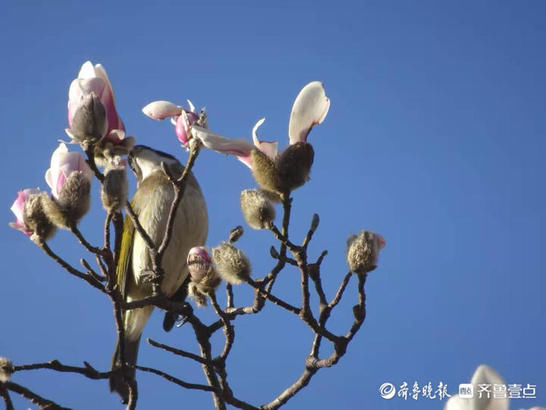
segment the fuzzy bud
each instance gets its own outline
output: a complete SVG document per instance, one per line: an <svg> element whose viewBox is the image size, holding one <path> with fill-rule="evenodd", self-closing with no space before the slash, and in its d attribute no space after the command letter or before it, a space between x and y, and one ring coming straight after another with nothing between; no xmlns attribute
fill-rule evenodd
<svg viewBox="0 0 546 410"><path fill-rule="evenodd" d="M238 226L231 230L229 237L229 241L230 243L234 243L237 242L244 233L244 231L243 227L239 225L240 226Z"/></svg>
<svg viewBox="0 0 546 410"><path fill-rule="evenodd" d="M351 271L358 274L365 274L374 270L377 266L378 256L379 252L386 244L385 240L379 235L369 231L363 230L357 235L351 235L347 241L347 262Z"/></svg>
<svg viewBox="0 0 546 410"><path fill-rule="evenodd" d="M65 228L69 228L76 225L79 221L88 211L90 207L90 179L82 172L72 172L66 180L56 199L55 198L43 197L44 210L50 220L57 226Z"/></svg>
<svg viewBox="0 0 546 410"><path fill-rule="evenodd" d="M47 216L44 210L44 199L48 199L50 197L44 192L39 194L30 196L27 200L24 205L23 218L24 224L29 231L32 232L31 239L36 242L44 242L51 238L56 231L56 227L52 223Z"/></svg>
<svg viewBox="0 0 546 410"><path fill-rule="evenodd" d="M261 151L257 149L252 149L250 156L251 169L255 180L262 188L268 191L277 192L279 189L277 170L274 161Z"/></svg>
<svg viewBox="0 0 546 410"><path fill-rule="evenodd" d="M221 278L215 269L211 267L208 271L202 278L199 282L194 282L193 277L188 286L188 295L195 301L198 306L207 306L206 300L207 302L206 296L214 292L221 282Z"/></svg>
<svg viewBox="0 0 546 410"><path fill-rule="evenodd" d="M314 157L314 151L310 143L304 142L296 142L288 147L280 156L277 162L277 168L279 184L279 187L282 192L289 192L305 184L309 179L309 175Z"/></svg>
<svg viewBox="0 0 546 410"><path fill-rule="evenodd" d="M247 258L241 250L226 242L222 242L219 246L213 249L213 260L220 276L226 281L231 284L239 284L243 281L246 281L250 276L251 268L250 263Z"/></svg>
<svg viewBox="0 0 546 410"><path fill-rule="evenodd" d="M189 272L192 282L197 283L201 282L209 272L212 266L212 261L210 256L206 247L200 246L191 248L188 254L187 260L187 264Z"/></svg>
<svg viewBox="0 0 546 410"><path fill-rule="evenodd" d="M104 209L108 212L115 212L121 210L125 205L127 199L128 189L128 184L126 174L126 169L125 165L119 156L115 156L106 166L104 172L104 179L101 191L101 198Z"/></svg>
<svg viewBox="0 0 546 410"><path fill-rule="evenodd" d="M190 282L188 286L188 296L195 301L195 302L199 307L203 307L207 305L207 301L206 296L205 294L201 292L197 284L193 282Z"/></svg>
<svg viewBox="0 0 546 410"><path fill-rule="evenodd" d="M275 210L272 204L266 196L261 191L255 190L245 190L241 192L240 200L242 213L248 225L254 229L265 229L275 218Z"/></svg>
<svg viewBox="0 0 546 410"><path fill-rule="evenodd" d="M4 357L0 357L0 382L5 383L9 381L11 375L14 371L14 367L12 362L8 359Z"/></svg>
<svg viewBox="0 0 546 410"><path fill-rule="evenodd" d="M75 142L89 144L93 144L101 139L107 133L108 125L105 109L98 96L94 92L81 96L80 104L75 113L72 121L71 128L67 132Z"/></svg>

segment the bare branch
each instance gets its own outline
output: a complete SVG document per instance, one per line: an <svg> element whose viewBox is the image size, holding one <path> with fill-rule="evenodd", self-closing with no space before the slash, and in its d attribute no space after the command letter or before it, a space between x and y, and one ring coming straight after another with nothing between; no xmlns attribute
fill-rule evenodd
<svg viewBox="0 0 546 410"><path fill-rule="evenodd" d="M181 379L175 377L164 372L153 368L136 365L135 368L141 371L150 373L155 374L162 377L170 382L174 383L182 387L189 389L204 390L202 391L217 392L214 388L206 385L189 383L181 380Z"/></svg>
<svg viewBox="0 0 546 410"><path fill-rule="evenodd" d="M68 410L68 408L63 407L56 403L48 399L43 398L43 397L20 385L12 382L3 383L6 389L18 394L30 401L41 409L46 410Z"/></svg>
<svg viewBox="0 0 546 410"><path fill-rule="evenodd" d="M155 341L149 338L148 337L147 342L153 346L177 355L191 359L201 364L207 364L207 362L201 357L195 354L166 345Z"/></svg>
<svg viewBox="0 0 546 410"><path fill-rule="evenodd" d="M88 283L102 292L105 292L104 286L96 279L92 276L79 271L66 262L66 261L52 251L48 244L44 242L39 245L42 250L50 257L54 260L65 269L69 273L84 280Z"/></svg>

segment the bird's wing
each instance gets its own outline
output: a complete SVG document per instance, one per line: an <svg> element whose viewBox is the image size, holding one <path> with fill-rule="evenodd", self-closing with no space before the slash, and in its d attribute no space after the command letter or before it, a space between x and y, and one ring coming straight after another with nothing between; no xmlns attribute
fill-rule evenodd
<svg viewBox="0 0 546 410"><path fill-rule="evenodd" d="M126 280L128 275L127 273L130 268L131 270L131 265L133 242L135 228L130 216L125 217L120 251L116 269L116 282L123 296L126 296Z"/></svg>

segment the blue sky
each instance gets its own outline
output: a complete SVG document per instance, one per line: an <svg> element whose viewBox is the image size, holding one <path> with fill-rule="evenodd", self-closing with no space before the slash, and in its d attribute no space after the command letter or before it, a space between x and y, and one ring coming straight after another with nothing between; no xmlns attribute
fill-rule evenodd
<svg viewBox="0 0 546 410"><path fill-rule="evenodd" d="M9 209L18 189L39 186L45 190L44 174L58 139L65 138L67 88L85 60L105 65L114 87L118 109L130 134L142 143L185 157L169 124L152 121L139 111L149 101L163 99L207 107L211 128L225 136L250 138L251 127L262 115L267 117L260 134L286 147L288 118L292 102L300 88L311 80L323 81L332 106L325 122L310 133L316 156L310 183L294 193L293 238L301 238L314 211L321 215L321 225L311 248L311 256L329 249L322 271L330 295L346 271L344 256L346 236L365 228L381 233L387 241L378 269L368 278L368 320L337 367L321 371L286 408L409 409L439 409L441 400L383 400L377 390L382 383L447 383L450 394L470 378L476 366L485 362L500 372L508 384L537 384L537 400L512 400L511 410L546 404L545 305L545 174L546 6L543 1L422 1L416 2L393 1L211 2L76 2L21 1L4 4L0 18L3 58L0 102L5 159L2 163L4 227L0 232L4 264L0 300L2 319L0 354L19 364L56 359L74 365L86 360L101 369L108 369L116 335L109 301L82 282L66 274L23 235L6 226L12 218ZM260 316L238 319L237 343L228 364L235 394L256 404L270 401L300 374L311 340L310 332L289 315L268 306ZM207 200L210 217L209 245L217 245L235 225L244 223L238 205L240 191L255 186L249 171L231 157L205 151L194 168ZM39 371L14 374L14 380L64 405L80 409L117 408L117 398L109 394L106 382L89 381L76 375ZM211 408L209 395L182 390L151 375L139 374L140 408ZM142 365L154 365L192 382L204 380L199 367L143 344L139 359ZM254 276L262 276L273 264L267 249L274 242L268 233L248 230L239 243L252 260ZM161 328L162 313L155 312L143 335L193 351L197 350L188 327L165 334ZM80 227L93 242L100 242L104 214L97 197L89 214ZM50 245L75 263L85 254L66 232L59 232ZM297 304L299 282L294 271L285 270L276 292ZM355 291L331 320L334 329L347 329ZM249 302L250 293L241 289L238 302ZM205 318L213 318L208 310L200 311ZM16 399L16 408L28 405Z"/></svg>

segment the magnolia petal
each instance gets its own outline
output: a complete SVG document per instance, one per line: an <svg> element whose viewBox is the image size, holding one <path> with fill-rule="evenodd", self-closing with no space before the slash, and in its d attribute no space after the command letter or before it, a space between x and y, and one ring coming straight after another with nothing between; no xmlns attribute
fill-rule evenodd
<svg viewBox="0 0 546 410"><path fill-rule="evenodd" d="M115 146L121 143L125 138L126 133L125 132L124 128L122 129L112 129L104 138L105 142L106 141L112 142Z"/></svg>
<svg viewBox="0 0 546 410"><path fill-rule="evenodd" d="M103 79L107 85L107 86L110 90L113 96L113 88L108 76L104 68L101 64L97 64L94 66L95 72L95 73L98 77Z"/></svg>
<svg viewBox="0 0 546 410"><path fill-rule="evenodd" d="M264 117L257 121L252 130L252 134L254 145L261 151L269 157L270 159L275 160L278 154L278 142L262 141L258 139L257 133L257 129L265 122L265 117Z"/></svg>
<svg viewBox="0 0 546 410"><path fill-rule="evenodd" d="M212 132L205 128L194 125L192 128L192 136L201 141L205 147L223 153L237 156L245 164L250 167L250 163L244 160L249 157L251 152L254 147L251 143L244 139L239 138L237 139L232 139L221 136Z"/></svg>
<svg viewBox="0 0 546 410"><path fill-rule="evenodd" d="M181 115L177 117L175 125L175 132L177 136L179 141L185 146L187 145L188 139L189 121L185 111L182 109Z"/></svg>
<svg viewBox="0 0 546 410"><path fill-rule="evenodd" d="M469 399L464 399L462 398L458 395L454 395L447 401L444 407L444 410L471 410L471 400Z"/></svg>
<svg viewBox="0 0 546 410"><path fill-rule="evenodd" d="M188 105L190 109L190 112L195 113L197 113L196 109L194 105L191 101L192 100L187 99Z"/></svg>
<svg viewBox="0 0 546 410"><path fill-rule="evenodd" d="M290 116L289 127L289 135L290 145L299 142L305 142L308 134L313 126L322 122L328 113L330 101L326 94L322 83L318 81L313 81L305 86L299 93L294 102Z"/></svg>
<svg viewBox="0 0 546 410"><path fill-rule="evenodd" d="M83 79L89 78L96 77L95 68L91 61L86 61L81 67L79 72L78 74L78 78Z"/></svg>
<svg viewBox="0 0 546 410"><path fill-rule="evenodd" d="M142 108L142 112L149 117L156 120L162 120L168 117L173 116L177 116L181 114L182 108L168 101L159 100L150 103Z"/></svg>
<svg viewBox="0 0 546 410"><path fill-rule="evenodd" d="M498 384L505 384L505 383L501 376L493 369L489 365L482 364L475 371L471 381L471 382L477 390L479 384L487 384L491 385ZM472 410L508 410L509 403L509 399L505 398L490 398L484 397L480 399L475 391L475 396L472 400Z"/></svg>

